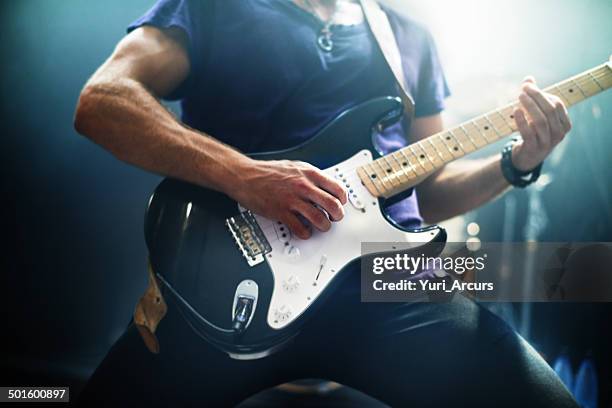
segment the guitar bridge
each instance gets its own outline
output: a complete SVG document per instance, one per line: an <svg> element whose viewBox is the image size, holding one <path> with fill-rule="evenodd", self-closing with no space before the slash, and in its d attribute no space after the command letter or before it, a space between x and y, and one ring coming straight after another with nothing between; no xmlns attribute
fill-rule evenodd
<svg viewBox="0 0 612 408"><path fill-rule="evenodd" d="M226 224L244 258L251 267L263 262L264 256L272 250L270 245L254 216L250 211L244 211L237 216L226 219Z"/></svg>

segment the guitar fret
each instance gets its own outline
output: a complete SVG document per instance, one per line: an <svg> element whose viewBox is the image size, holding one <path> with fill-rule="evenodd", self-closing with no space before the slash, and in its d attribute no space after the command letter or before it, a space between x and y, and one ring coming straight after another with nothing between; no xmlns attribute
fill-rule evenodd
<svg viewBox="0 0 612 408"><path fill-rule="evenodd" d="M393 187L393 178L397 179L397 185L401 185L401 182L395 173L395 169L393 169L393 166L389 163L388 156L389 155L383 155L381 159L390 167L386 170L387 174L387 178L388 176L390 178L390 182Z"/></svg>
<svg viewBox="0 0 612 408"><path fill-rule="evenodd" d="M498 139L503 137L497 129L493 124L489 118L488 119L488 115L483 115L484 119L486 120L497 135Z"/></svg>
<svg viewBox="0 0 612 408"><path fill-rule="evenodd" d="M370 180L376 188L378 191L382 193L385 189L380 182L380 181L374 167L373 162L369 163L365 166L369 167L369 171L367 172ZM381 184L379 189L379 186L375 184Z"/></svg>
<svg viewBox="0 0 612 408"><path fill-rule="evenodd" d="M564 95L561 89L558 85L555 85L554 87L557 91L558 95L557 96L561 98L563 103L567 106L569 106L572 104L570 100Z"/></svg>
<svg viewBox="0 0 612 408"><path fill-rule="evenodd" d="M395 178L396 178L401 186L402 182L403 184L401 176L403 175L403 169L401 165L400 165L395 156L397 152L393 152L387 155L391 158L387 160L388 164L390 161L390 165L393 169Z"/></svg>
<svg viewBox="0 0 612 408"><path fill-rule="evenodd" d="M505 116L499 111L501 110L494 110L494 114L495 113L502 118L502 122L510 129L510 133L514 132L514 131L513 127L509 124Z"/></svg>
<svg viewBox="0 0 612 408"><path fill-rule="evenodd" d="M606 72L599 76L598 81L603 84L601 85L606 89L612 87L612 62L611 65L607 68Z"/></svg>
<svg viewBox="0 0 612 408"><path fill-rule="evenodd" d="M443 164L444 163L439 163L440 160L435 150L429 145L431 144L426 143L424 139L416 143L418 144L420 149L426 153L428 161L431 163L434 168L436 168Z"/></svg>
<svg viewBox="0 0 612 408"><path fill-rule="evenodd" d="M432 146L435 151L436 151L440 158L443 163L446 163L446 161L443 156L440 152L436 147L432 140L432 138L428 138L424 140L430 141L429 142Z"/></svg>
<svg viewBox="0 0 612 408"><path fill-rule="evenodd" d="M422 152L419 158L424 159L426 158L429 162L432 168L427 170L428 172L436 168L435 164L434 164L429 156L429 155L422 147L419 143L416 143L412 145L416 148L417 146Z"/></svg>
<svg viewBox="0 0 612 408"><path fill-rule="evenodd" d="M596 78L593 74L594 73L590 72L588 74L596 85L600 88L601 92L602 91L606 90L604 88Z"/></svg>
<svg viewBox="0 0 612 408"><path fill-rule="evenodd" d="M571 105L572 105L583 100L585 98L581 98L579 94L574 92L574 86L573 88L569 82L570 81L565 81L565 83L560 86L563 90L563 85L565 85L566 89L566 90L565 94Z"/></svg>
<svg viewBox="0 0 612 408"><path fill-rule="evenodd" d="M510 126L512 130L512 132L516 132L518 129L518 127L516 123L515 112L518 106L516 103L513 103L504 108L504 111L506 111L506 116L510 123Z"/></svg>
<svg viewBox="0 0 612 408"><path fill-rule="evenodd" d="M420 170L417 165L414 161L415 160L408 155L407 154L408 148L407 146L403 148L400 151L407 163L409 163L411 171L415 174L416 177L419 177L422 173L419 172Z"/></svg>
<svg viewBox="0 0 612 408"><path fill-rule="evenodd" d="M405 151L407 148L405 147L399 150L400 154L404 157L405 162L409 164L409 166L410 170L414 173L415 177L418 177L419 175L416 171L414 166L407 155L406 155Z"/></svg>
<svg viewBox="0 0 612 408"><path fill-rule="evenodd" d="M479 132L481 136L485 141L486 143L484 144L490 144L491 142L484 132L482 131L481 126L476 123L475 120L470 121L470 122Z"/></svg>
<svg viewBox="0 0 612 408"><path fill-rule="evenodd" d="M386 184L385 179L387 178L387 174L386 176L385 171L380 162L380 159L377 159L372 163L377 164L378 164L378 166L382 172L382 176L379 175L379 179L383 185L385 189L386 190L392 190L392 188L390 189L387 186L386 188ZM391 184L391 188L392 186L393 187L392 183Z"/></svg>
<svg viewBox="0 0 612 408"><path fill-rule="evenodd" d="M440 134L440 138L448 150L452 157L456 158L457 157L461 157L461 155L456 152L460 149L456 146L453 146L452 150L449 146L447 142L451 140L451 136L450 136L447 131L446 134L448 136L442 137L442 134Z"/></svg>
<svg viewBox="0 0 612 408"><path fill-rule="evenodd" d="M420 180L446 164L474 151L494 143L516 131L514 113L519 105L515 102L444 131L440 132L358 167L357 172L363 183L373 195L388 197L413 186ZM612 87L612 66L609 62L550 86L543 90L559 97L568 107Z"/></svg>
<svg viewBox="0 0 612 408"><path fill-rule="evenodd" d="M371 177L371 172L366 168L371 165L368 163L357 168L357 174L360 175L362 182L365 186L372 185L375 191L369 189L372 194L376 196L383 196L384 192L376 185L375 181Z"/></svg>
<svg viewBox="0 0 612 408"><path fill-rule="evenodd" d="M587 98L601 92L600 86L595 82L593 80L589 75L583 75L577 82L578 84L586 95L586 99Z"/></svg>
<svg viewBox="0 0 612 408"><path fill-rule="evenodd" d="M377 191L383 195L386 190L387 190L375 169L375 167L373 164L376 160L372 162L367 164L367 166L371 169L368 173L369 179L375 187ZM379 187L377 183L381 185Z"/></svg>
<svg viewBox="0 0 612 408"><path fill-rule="evenodd" d="M461 143L460 139L454 134L453 129L449 129L447 132L450 134L454 141L455 140L461 151L461 153L465 154L469 153L468 149L465 147L463 143Z"/></svg>
<svg viewBox="0 0 612 408"><path fill-rule="evenodd" d="M428 172L428 171L424 166L417 156L412 148L412 145L408 145L410 146L407 146L410 151L415 158L416 160L419 164L422 169L423 167L424 173L424 174Z"/></svg>
<svg viewBox="0 0 612 408"><path fill-rule="evenodd" d="M390 156L391 166L392 167L396 177L400 184L401 186L402 182L402 177L400 176L405 175L404 170L398 161L396 156L397 152L392 152L386 156Z"/></svg>
<svg viewBox="0 0 612 408"><path fill-rule="evenodd" d="M460 126L456 126L456 127L452 129L452 133L461 145L463 151L468 154L478 149L478 148L465 133L465 132L460 129Z"/></svg>
<svg viewBox="0 0 612 408"><path fill-rule="evenodd" d="M572 79L571 80L571 81L575 86L581 93L584 99L588 98L587 97L586 93L584 91L581 86L580 86L576 80Z"/></svg>
<svg viewBox="0 0 612 408"><path fill-rule="evenodd" d="M407 147L405 147L397 151L400 153L400 157L402 162L402 167L403 165L406 170L406 172L411 172L407 174L411 179L418 178L419 176L415 169L416 166L409 160L409 156L407 156L405 151ZM404 163L406 163L406 166L404 166Z"/></svg>
<svg viewBox="0 0 612 408"><path fill-rule="evenodd" d="M398 164L400 171L401 175L402 173L407 180L408 181L410 181L410 178L407 173L406 170L405 166L402 166L396 156L397 152L393 152L391 155L393 160Z"/></svg>
<svg viewBox="0 0 612 408"><path fill-rule="evenodd" d="M511 125L514 123L515 117L514 113L518 106L518 103L513 103L499 109L499 112L503 114L503 115L509 123Z"/></svg>
<svg viewBox="0 0 612 408"><path fill-rule="evenodd" d="M459 127L469 140L474 146L477 150L480 147L474 140L471 136L467 131L463 125L460 125Z"/></svg>
<svg viewBox="0 0 612 408"><path fill-rule="evenodd" d="M450 140L450 136L443 137L441 133L439 134L438 135L439 139L440 139L448 151L451 157L452 158L456 157L455 156L452 149L449 146L447 142L447 140Z"/></svg>

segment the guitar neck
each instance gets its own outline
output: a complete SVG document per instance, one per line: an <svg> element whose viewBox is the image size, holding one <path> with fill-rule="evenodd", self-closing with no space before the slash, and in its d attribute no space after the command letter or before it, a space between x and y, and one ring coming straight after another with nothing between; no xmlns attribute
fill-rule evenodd
<svg viewBox="0 0 612 408"><path fill-rule="evenodd" d="M517 130L513 113L519 105L518 100L501 108L494 110L447 130L433 135L373 161L357 169L360 179L374 196L387 198L413 187L425 178L449 163L477 150L479 150L512 134ZM557 96L569 107L612 87L612 65L608 62L544 89L546 92Z"/></svg>

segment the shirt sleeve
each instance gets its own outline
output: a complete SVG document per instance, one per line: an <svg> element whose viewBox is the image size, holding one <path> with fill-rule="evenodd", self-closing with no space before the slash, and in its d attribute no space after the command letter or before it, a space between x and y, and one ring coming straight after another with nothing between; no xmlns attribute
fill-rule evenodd
<svg viewBox="0 0 612 408"><path fill-rule="evenodd" d="M414 20L397 13L389 8L385 8L395 35L402 60L402 66L407 86L415 102L415 116L420 117L436 114L444 110L445 106L445 99L451 95L440 61L434 40L427 28Z"/></svg>
<svg viewBox="0 0 612 408"><path fill-rule="evenodd" d="M200 0L158 0L146 13L131 23L127 28L128 33L142 26L151 26L162 29L174 27L179 28L186 34L188 42L187 47L188 56L192 67L192 72L197 69L198 64L201 60L202 44L197 44L202 38L200 30L201 13L203 13L203 3L208 3L208 1ZM176 90L164 99L174 100L183 98L190 87L190 83L192 79L190 75Z"/></svg>
<svg viewBox="0 0 612 408"><path fill-rule="evenodd" d="M445 99L450 96L450 90L440 62L436 46L432 36L428 31L425 31L422 47L422 57L418 75L418 83L416 84L415 107L415 116L420 117L432 115L439 113L445 109Z"/></svg>

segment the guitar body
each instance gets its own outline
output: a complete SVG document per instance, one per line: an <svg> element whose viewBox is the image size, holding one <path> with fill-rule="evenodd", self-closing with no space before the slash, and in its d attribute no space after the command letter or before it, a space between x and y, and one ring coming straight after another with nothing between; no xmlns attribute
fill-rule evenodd
<svg viewBox="0 0 612 408"><path fill-rule="evenodd" d="M345 207L345 218L324 234L314 230L312 237L305 241L295 238L285 226L250 213L224 194L175 180L165 179L157 188L151 198L145 218L145 235L153 269L161 282L166 296L172 299L185 318L198 333L208 341L234 357L243 359L264 357L297 335L310 316L335 290L347 273L358 273L354 266L361 257L361 242L412 242L416 251L436 255L442 250L446 237L445 230L436 226L424 229L408 231L387 218L381 208L384 203L369 192L359 179L356 168L380 156L372 140L376 130L397 122L402 116L403 108L399 99L388 97L369 101L344 112L308 141L291 149L250 155L261 160L288 159L306 161L320 168L346 186L351 198Z"/></svg>

